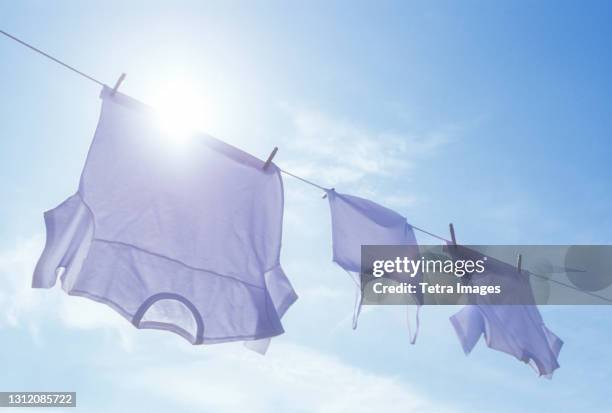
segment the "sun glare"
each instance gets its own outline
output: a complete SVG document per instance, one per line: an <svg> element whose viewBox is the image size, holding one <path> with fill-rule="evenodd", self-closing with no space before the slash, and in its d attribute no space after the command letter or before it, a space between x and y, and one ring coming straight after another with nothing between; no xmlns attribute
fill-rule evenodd
<svg viewBox="0 0 612 413"><path fill-rule="evenodd" d="M161 129L163 130L165 136L172 142L178 144L183 144L189 140L193 136L195 132L203 130L206 112L204 100L191 85L183 81L171 81L162 83L152 99L152 103L157 111Z"/></svg>

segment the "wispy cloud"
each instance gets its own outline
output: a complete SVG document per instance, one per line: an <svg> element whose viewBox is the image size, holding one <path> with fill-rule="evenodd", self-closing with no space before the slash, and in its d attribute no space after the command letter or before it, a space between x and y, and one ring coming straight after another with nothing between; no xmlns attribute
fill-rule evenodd
<svg viewBox="0 0 612 413"><path fill-rule="evenodd" d="M328 185L354 184L366 177L386 176L404 174L414 169L417 163L433 155L444 145L451 141L452 133L450 129L442 129L423 134L401 133L391 130L375 130L352 120L344 119L336 119L319 111L285 108L293 124L293 132L286 144L296 156L289 160L292 171L310 178L317 179Z"/></svg>
<svg viewBox="0 0 612 413"><path fill-rule="evenodd" d="M40 310L44 301L31 288L31 278L36 260L42 249L43 240L40 235L20 242L13 247L0 252L0 278L4 284L0 292L0 326L17 326L24 320L27 315Z"/></svg>
<svg viewBox="0 0 612 413"><path fill-rule="evenodd" d="M382 375L349 365L339 359L309 348L285 343L277 343L265 358L231 347L217 347L202 360L202 352L198 352L199 361L186 363L164 363L157 360L154 366L147 369L132 370L131 374L124 376L126 386L136 387L139 391L152 392L189 408L205 411L225 412L248 411L253 413L274 411L293 412L322 412L329 413L350 411L354 413L379 411L390 412L446 412L452 410L419 393L411 384L396 378Z"/></svg>
<svg viewBox="0 0 612 413"><path fill-rule="evenodd" d="M0 292L0 328L24 328L30 332L33 340L38 341L42 340L40 333L40 325L51 320L69 328L84 329L102 329L118 335L121 344L127 351L131 348L133 341L134 328L125 320L111 309L100 304L78 297L71 297L64 293L59 284L49 290L41 290L31 288L33 270L43 248L44 241L42 235L37 235L20 242L10 248L0 252L0 278L4 284Z"/></svg>

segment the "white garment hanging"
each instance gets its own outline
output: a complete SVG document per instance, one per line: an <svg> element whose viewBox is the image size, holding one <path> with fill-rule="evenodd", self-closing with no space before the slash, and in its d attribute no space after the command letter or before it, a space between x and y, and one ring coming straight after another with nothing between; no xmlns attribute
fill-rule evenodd
<svg viewBox="0 0 612 413"><path fill-rule="evenodd" d="M403 245L414 246L414 254L418 255L418 248L413 230L404 217L393 211L369 200L349 195L337 193L334 189L326 191L329 202L332 222L333 261L345 270L356 284L356 296L353 314L353 329L357 327L362 301L362 292L360 275L361 267L361 245ZM415 342L418 331L418 307L416 313L416 327L414 335L411 331L411 343Z"/></svg>
<svg viewBox="0 0 612 413"><path fill-rule="evenodd" d="M68 294L84 296L109 305L137 327L167 330L178 334L195 344L268 338L283 333L280 318L297 297L280 265L283 207L283 188L279 169L273 164L263 171L264 162L240 150L206 135L196 133L185 148L176 143L178 136L161 128L155 112L136 100L104 88L102 92L102 111L81 178L78 191L55 209L46 212L47 242L34 274L33 288L50 288L55 284L58 270L63 268L62 285Z"/></svg>

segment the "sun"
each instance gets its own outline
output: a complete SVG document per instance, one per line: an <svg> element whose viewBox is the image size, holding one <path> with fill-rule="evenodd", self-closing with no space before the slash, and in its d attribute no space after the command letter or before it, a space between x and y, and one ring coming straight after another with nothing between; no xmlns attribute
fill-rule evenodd
<svg viewBox="0 0 612 413"><path fill-rule="evenodd" d="M197 132L204 129L207 113L206 105L204 99L196 90L192 83L185 80L176 79L161 83L154 94L151 99L151 105L155 108L160 128L164 136L171 142L177 144L183 144L191 140Z"/></svg>

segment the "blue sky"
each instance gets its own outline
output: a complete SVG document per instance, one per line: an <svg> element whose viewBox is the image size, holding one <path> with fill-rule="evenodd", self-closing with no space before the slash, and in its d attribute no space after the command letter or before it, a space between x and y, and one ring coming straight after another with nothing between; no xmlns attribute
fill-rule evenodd
<svg viewBox="0 0 612 413"><path fill-rule="evenodd" d="M612 56L609 45L612 5L608 2L268 2L60 2L0 2L0 27L112 85L122 71L129 75L120 90L148 103L184 100L205 130L262 158L278 145L277 164L341 191L370 198L402 213L414 224L445 235L449 221L455 224L460 243L572 244L612 242L611 206ZM99 111L98 87L6 39L0 37L0 193L4 202L0 203L0 390L77 390L81 411L291 412L380 411L423 412L610 411L609 388L612 381L610 310L605 307L543 307L546 324L566 342L553 380L540 379L529 367L480 343L470 356L464 356L447 317L457 309L449 307L424 308L422 332L416 345L410 346L401 308L374 308L363 313L358 331L351 331L352 283L332 262L328 208L319 191L287 178L282 263L300 298L284 319L286 334L275 340L265 358L249 352L239 344L195 347L168 333L135 330L110 309L60 292L29 289L31 271L44 243L42 213L74 193Z"/></svg>

